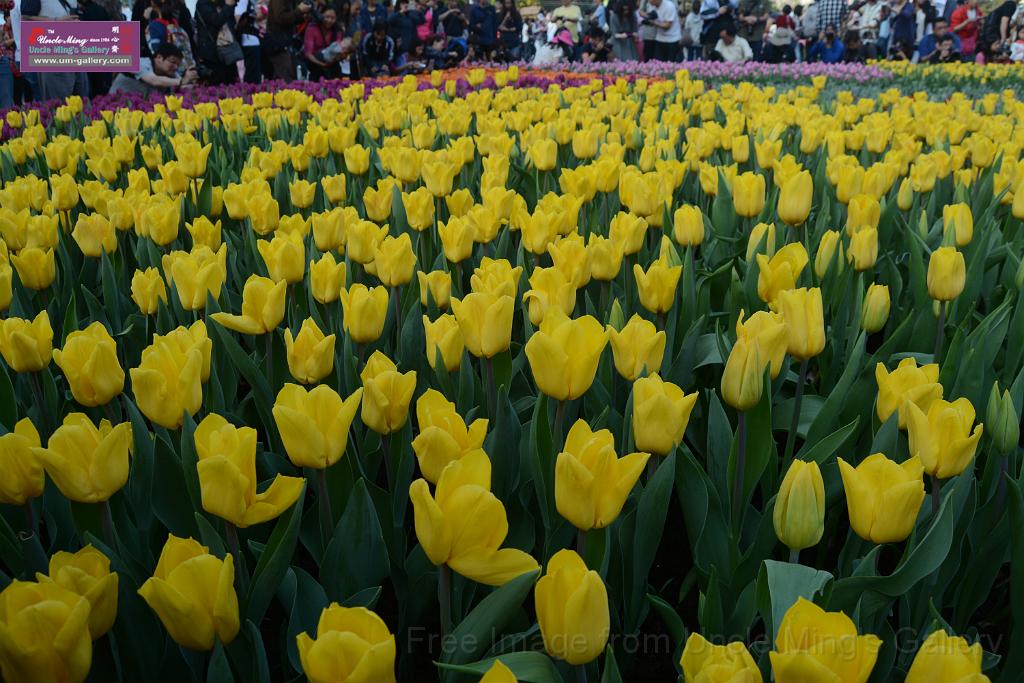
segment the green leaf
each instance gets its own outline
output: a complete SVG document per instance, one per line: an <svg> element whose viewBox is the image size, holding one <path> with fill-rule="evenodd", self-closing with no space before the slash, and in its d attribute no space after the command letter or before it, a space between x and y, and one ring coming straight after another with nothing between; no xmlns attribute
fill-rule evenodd
<svg viewBox="0 0 1024 683"><path fill-rule="evenodd" d="M849 391L861 372L861 366L865 350L866 336L863 332L855 342L854 349L846 366L836 385L832 388L807 434L806 443L816 443L832 430L837 421L840 411L845 405Z"/></svg>
<svg viewBox="0 0 1024 683"><path fill-rule="evenodd" d="M213 652L211 654L206 679L207 683L234 683L235 679L233 674L223 645L218 640L215 644Z"/></svg>
<svg viewBox="0 0 1024 683"><path fill-rule="evenodd" d="M1011 554L1010 559L1010 603L1011 617L1008 623L1012 624L1010 643L1007 649L1008 657L999 683L1012 683L1024 667L1024 534L1018 533L1024 526L1024 497L1018 482L1007 478L1007 488L1011 528L1018 531L1010 535Z"/></svg>
<svg viewBox="0 0 1024 683"><path fill-rule="evenodd" d="M360 477L353 487L344 512L337 524L324 555L319 574L320 580L330 599L339 601L365 589L377 586L390 574L390 568L388 554L377 512L367 491L364 480Z"/></svg>
<svg viewBox="0 0 1024 683"><path fill-rule="evenodd" d="M766 587L770 604L770 611L761 613L771 633L774 642L783 617L788 609L801 597L813 601L815 595L819 592L834 578L832 574L799 564L769 560L765 560L758 578L758 588L759 594Z"/></svg>
<svg viewBox="0 0 1024 683"><path fill-rule="evenodd" d="M621 674L618 667L613 648L609 645L606 650L604 669L601 679L601 683L622 683L623 681Z"/></svg>
<svg viewBox="0 0 1024 683"><path fill-rule="evenodd" d="M271 600L287 570L295 550L300 526L305 489L305 484L300 494L290 511L281 515L257 563L247 598L245 612L246 618L254 623L259 623L270 604Z"/></svg>
<svg viewBox="0 0 1024 683"><path fill-rule="evenodd" d="M512 671L518 681L522 683L565 683L551 659L541 652L527 651L510 653L469 664L453 664L437 662L439 668L456 672L481 676L487 672L493 665L494 661L499 660Z"/></svg>
<svg viewBox="0 0 1024 683"><path fill-rule="evenodd" d="M796 459L822 464L837 452L856 431L860 419L856 417L853 421L812 445L806 442L797 455Z"/></svg>
<svg viewBox="0 0 1024 683"><path fill-rule="evenodd" d="M0 421L7 431L13 431L14 427L18 420L18 411L17 402L13 386L4 364L0 366Z"/></svg>
<svg viewBox="0 0 1024 683"><path fill-rule="evenodd" d="M640 494L636 516L636 529L630 555L632 562L632 575L631 594L627 602L626 632L631 633L638 629L641 625L642 608L646 606L647 582L649 573L662 539L662 535L675 476L675 454L671 454L662 461L653 477Z"/></svg>
<svg viewBox="0 0 1024 683"><path fill-rule="evenodd" d="M512 618L521 608L523 603L539 576L539 571L532 571L518 577L498 588L480 602L452 632L451 639L455 646L446 649L442 656L442 661L454 664L462 664L481 656L489 648L492 638L501 633Z"/></svg>

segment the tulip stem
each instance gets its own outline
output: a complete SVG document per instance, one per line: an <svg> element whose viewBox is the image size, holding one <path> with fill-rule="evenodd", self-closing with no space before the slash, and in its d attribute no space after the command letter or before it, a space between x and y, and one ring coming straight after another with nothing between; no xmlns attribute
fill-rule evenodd
<svg viewBox="0 0 1024 683"><path fill-rule="evenodd" d="M742 508L742 500L743 484L745 477L746 445L746 421L745 412L739 410L738 417L737 438L738 442L736 466L734 476L732 502L732 517L734 526L738 531L740 524L740 516Z"/></svg>
<svg viewBox="0 0 1024 683"><path fill-rule="evenodd" d="M333 531L333 517L330 498L329 499L326 476L326 468L316 470L316 479L319 507L322 531L325 541Z"/></svg>
<svg viewBox="0 0 1024 683"><path fill-rule="evenodd" d="M564 417L565 405L565 400L557 400L556 403L554 425L554 430L553 434L560 449L563 443L562 438L562 422Z"/></svg>
<svg viewBox="0 0 1024 683"><path fill-rule="evenodd" d="M788 432L783 462L783 468L787 467L791 459L795 445L795 441L799 425L800 411L806 382L808 373L809 359L803 359L800 364L798 381L789 432Z"/></svg>
<svg viewBox="0 0 1024 683"><path fill-rule="evenodd" d="M389 491L394 491L394 487L392 479L392 475L390 463L391 457L390 458L391 442L390 435L381 435L382 460L384 467L388 492Z"/></svg>
<svg viewBox="0 0 1024 683"><path fill-rule="evenodd" d="M585 557L587 541L587 533L585 530L579 529L577 535L577 552L581 558L583 558L586 563L586 557Z"/></svg>
<svg viewBox="0 0 1024 683"><path fill-rule="evenodd" d="M234 560L236 578L238 582L239 593L244 595L248 593L247 576L243 567L243 560L239 541L235 525L230 522L225 521L226 538L228 545L228 549Z"/></svg>
<svg viewBox="0 0 1024 683"><path fill-rule="evenodd" d="M496 389L492 358L482 357L481 360L484 375L483 380L485 387L487 398L488 415L492 421L496 419Z"/></svg>
<svg viewBox="0 0 1024 683"><path fill-rule="evenodd" d="M45 409L45 405L39 372L30 372L28 376L32 392L34 396L39 413L39 427L41 428L42 434L48 437L53 432L50 422L50 413Z"/></svg>
<svg viewBox="0 0 1024 683"><path fill-rule="evenodd" d="M110 505L108 500L100 501L100 507L103 533L105 541L112 550L117 550L115 538L114 527Z"/></svg>
<svg viewBox="0 0 1024 683"><path fill-rule="evenodd" d="M586 683L588 679L587 672L585 664L581 664L576 666L576 679L577 683Z"/></svg>
<svg viewBox="0 0 1024 683"><path fill-rule="evenodd" d="M937 516L939 511L941 500L941 483L937 476L933 474L931 477L931 492L932 514L933 518Z"/></svg>
<svg viewBox="0 0 1024 683"><path fill-rule="evenodd" d="M442 635L445 636L451 632L452 625L451 618L451 570L446 564L442 564L439 568L438 579L438 597L440 616L440 620Z"/></svg>
<svg viewBox="0 0 1024 683"><path fill-rule="evenodd" d="M799 564L799 560L800 550L798 549L791 549L789 556L789 563L794 564Z"/></svg>
<svg viewBox="0 0 1024 683"><path fill-rule="evenodd" d="M1003 510L1006 493L1006 484L1008 469L1008 453L1001 456L999 471L999 477L997 485L996 506L997 511L1001 512Z"/></svg>
<svg viewBox="0 0 1024 683"><path fill-rule="evenodd" d="M934 355L934 363L941 363L941 355L943 347L944 337L944 331L946 320L946 310L947 302L943 301L939 301L939 311L938 315Z"/></svg>
<svg viewBox="0 0 1024 683"><path fill-rule="evenodd" d="M401 304L400 300L401 292L399 286L393 286L391 289L391 298L394 303L395 329L396 349L400 346L401 338Z"/></svg>
<svg viewBox="0 0 1024 683"><path fill-rule="evenodd" d="M273 380L273 332L271 331L264 334L265 352L265 363L266 369L265 371L270 381L272 389L274 385Z"/></svg>

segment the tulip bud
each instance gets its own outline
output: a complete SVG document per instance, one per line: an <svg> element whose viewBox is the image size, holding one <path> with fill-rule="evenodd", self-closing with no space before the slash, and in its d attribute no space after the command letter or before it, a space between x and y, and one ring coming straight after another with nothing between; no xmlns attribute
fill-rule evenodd
<svg viewBox="0 0 1024 683"><path fill-rule="evenodd" d="M390 236L385 237L376 248L373 261L368 267L383 285L390 287L396 287L408 283L412 278L416 263L416 257L412 249L411 239L408 233L404 233L397 238Z"/></svg>
<svg viewBox="0 0 1024 683"><path fill-rule="evenodd" d="M379 434L388 435L401 429L407 420L409 404L416 387L416 371L400 373L395 363L380 351L375 351L366 364L360 375L364 391L362 398L362 420L365 425Z"/></svg>
<svg viewBox="0 0 1024 683"><path fill-rule="evenodd" d="M807 266L808 260L807 252L799 241L785 245L770 258L758 253L755 258L759 268L758 285L758 296L764 301L770 303L775 302L780 292L794 288L803 270Z"/></svg>
<svg viewBox="0 0 1024 683"><path fill-rule="evenodd" d="M787 352L795 358L804 360L817 356L825 347L825 336L821 292L820 288L801 288L781 291L777 300L786 324Z"/></svg>
<svg viewBox="0 0 1024 683"><path fill-rule="evenodd" d="M341 289L340 296L343 314L343 327L355 343L369 343L377 340L381 335L386 319L389 297L388 290L384 287L367 288L365 285L357 283L346 289Z"/></svg>
<svg viewBox="0 0 1024 683"><path fill-rule="evenodd" d="M557 511L578 529L587 530L606 527L616 519L649 458L648 453L632 453L621 458L617 458L613 434L608 430L593 432L585 421L580 418L568 433L563 451L557 457L555 472L555 495Z"/></svg>
<svg viewBox="0 0 1024 683"><path fill-rule="evenodd" d="M0 321L0 354L12 371L19 373L37 372L48 366L51 362L53 333L47 313L44 309L31 321L19 318L8 318Z"/></svg>
<svg viewBox="0 0 1024 683"><path fill-rule="evenodd" d="M36 683L41 680L80 683L86 679L92 662L92 645L89 628L90 603L86 598L55 583L49 582L37 583L14 580L0 594L0 677L8 683Z"/></svg>
<svg viewBox="0 0 1024 683"><path fill-rule="evenodd" d="M966 278L966 267L963 254L952 247L940 247L933 252L929 260L927 276L927 285L930 296L939 301L950 301L956 298L964 289Z"/></svg>
<svg viewBox="0 0 1024 683"><path fill-rule="evenodd" d="M732 349L726 363L723 373L721 387L722 397L725 402L737 410L748 410L756 405L760 401L763 390L763 374L769 360L763 357L758 341L740 337Z"/></svg>
<svg viewBox="0 0 1024 683"><path fill-rule="evenodd" d="M863 302L861 313L861 328L870 334L874 334L884 327L888 319L890 311L890 298L888 286L874 283L869 286Z"/></svg>
<svg viewBox="0 0 1024 683"><path fill-rule="evenodd" d="M590 269L592 278L599 281L607 282L615 279L620 271L623 255L622 246L618 243L595 233L591 233L587 248L590 255Z"/></svg>
<svg viewBox="0 0 1024 683"><path fill-rule="evenodd" d="M850 522L854 531L863 539L878 544L904 541L912 531L925 496L923 477L924 469L920 458L914 456L901 464L888 459L883 453L876 453L866 458L855 468L839 457L838 461L846 496Z"/></svg>
<svg viewBox="0 0 1024 683"><path fill-rule="evenodd" d="M94 503L106 501L127 483L129 468L129 455L133 447L132 430L130 423L122 423L114 427L104 418L97 427L84 413L71 413L64 418L63 423L50 437L46 448L37 448L33 451L60 492L70 500L83 503Z"/></svg>
<svg viewBox="0 0 1024 683"><path fill-rule="evenodd" d="M345 262L337 262L332 253L327 252L318 261L309 261L309 272L310 290L315 300L323 304L328 304L338 300L340 293L346 282L347 270Z"/></svg>
<svg viewBox="0 0 1024 683"><path fill-rule="evenodd" d="M536 583L535 594L536 612L545 647L549 655L573 665L587 664L601 655L608 640L610 625L607 590L598 572L588 569L582 558L573 550L561 550L549 559L546 574Z"/></svg>
<svg viewBox="0 0 1024 683"><path fill-rule="evenodd" d="M432 323L425 314L423 320L427 360L431 368L437 368L437 357L440 352L442 365L448 373L459 369L464 348L462 333L455 316L447 314L440 317Z"/></svg>
<svg viewBox="0 0 1024 683"><path fill-rule="evenodd" d="M699 246L703 241L705 233L704 219L700 208L696 206L685 205L677 209L674 215L673 226L673 239L681 246Z"/></svg>
<svg viewBox="0 0 1024 683"><path fill-rule="evenodd" d="M919 458L926 473L940 479L945 479L960 474L972 463L984 426L978 424L971 433L976 411L968 398L960 398L952 402L938 399L930 403L927 413L913 403L907 405L907 423L910 454Z"/></svg>
<svg viewBox="0 0 1024 683"><path fill-rule="evenodd" d="M413 441L412 445L424 477L429 481L436 484L445 468L451 462L459 460L471 452L482 448L488 425L488 419L476 419L469 427L457 412L454 404L450 402L438 391L429 389L417 401L416 410L420 433Z"/></svg>
<svg viewBox="0 0 1024 683"><path fill-rule="evenodd" d="M1020 431L1018 414L1009 391L1005 389L1001 395L998 389L998 382L995 382L990 393L986 414L986 423L993 442L1000 453L1009 454L1018 446Z"/></svg>
<svg viewBox="0 0 1024 683"><path fill-rule="evenodd" d="M861 228L852 236L847 254L847 260L853 263L856 271L861 272L871 268L876 264L878 253L878 231L873 228Z"/></svg>
<svg viewBox="0 0 1024 683"><path fill-rule="evenodd" d="M208 549L191 538L183 539L170 535L161 553L153 577L149 578L137 592L154 611L174 641L185 647L200 651L213 650L215 639L224 644L232 643L239 630L238 598L234 586L234 570L233 557L229 554L222 560L210 554Z"/></svg>
<svg viewBox="0 0 1024 683"><path fill-rule="evenodd" d="M682 265L668 266L659 259L651 264L646 273L639 264L634 264L633 273L636 283L641 305L651 313L666 313L674 304L677 286L682 273Z"/></svg>
<svg viewBox="0 0 1024 683"><path fill-rule="evenodd" d="M758 223L751 231L748 241L746 250L745 259L748 263L753 259L755 254L760 253L766 255L769 259L775 254L776 248L776 244L775 227L774 223L767 224L763 223Z"/></svg>
<svg viewBox="0 0 1024 683"><path fill-rule="evenodd" d="M95 640L107 633L113 625L117 614L118 598L118 574L110 571L110 560L101 552L89 544L76 553L62 552L54 553L50 558L48 571L49 575L37 574L37 580L42 584L47 583L56 584L86 599L90 603L89 626L90 637Z"/></svg>
<svg viewBox="0 0 1024 683"><path fill-rule="evenodd" d="M433 271L429 273L418 271L417 275L420 291L420 300L423 307L428 306L428 294L438 308L443 310L449 308L452 281L450 273L443 271Z"/></svg>
<svg viewBox="0 0 1024 683"><path fill-rule="evenodd" d="M346 450L348 434L361 400L363 389L358 389L344 400L330 387L321 385L309 390L294 384L285 384L276 397L272 412L289 459L295 466L324 469L338 462Z"/></svg>
<svg viewBox="0 0 1024 683"><path fill-rule="evenodd" d="M735 213L739 216L751 218L760 214L764 206L766 186L764 176L758 173L747 172L736 176L732 183L733 204Z"/></svg>
<svg viewBox="0 0 1024 683"><path fill-rule="evenodd" d="M775 650L769 653L774 679L777 683L795 683L799 681L866 681L874 668L882 642L876 635L858 635L855 623L842 612L828 612L800 596L787 611L778 627L775 643Z"/></svg>
<svg viewBox="0 0 1024 683"><path fill-rule="evenodd" d="M787 224L794 227L801 225L807 218L810 212L813 196L813 179L808 171L800 171L782 185L778 201L778 215Z"/></svg>
<svg viewBox="0 0 1024 683"><path fill-rule="evenodd" d="M608 335L602 325L592 315L570 320L558 309L552 309L540 324L540 329L532 335L526 344L525 350L534 379L540 391L557 400L572 400L580 397L588 390L593 382Z"/></svg>
<svg viewBox="0 0 1024 683"><path fill-rule="evenodd" d="M395 683L396 640L383 620L373 612L363 607L344 607L332 602L320 615L315 641L305 631L297 636L297 645L303 672L310 683ZM339 657L338 649L343 643L345 658Z"/></svg>
<svg viewBox="0 0 1024 683"><path fill-rule="evenodd" d="M915 194L912 180L908 177L903 180L900 185L897 196L897 204L899 209L904 212L909 211L913 204Z"/></svg>
<svg viewBox="0 0 1024 683"><path fill-rule="evenodd" d="M699 633L693 632L687 639L680 662L685 681L707 683L762 683L761 673L745 645L738 641L723 645L715 645L704 638Z"/></svg>
<svg viewBox="0 0 1024 683"><path fill-rule="evenodd" d="M25 288L38 291L48 288L54 282L56 275L55 253L52 248L43 249L38 247L26 247L16 254L10 255L10 260L18 274L20 281ZM5 269L10 273L10 266Z"/></svg>
<svg viewBox="0 0 1024 683"><path fill-rule="evenodd" d="M956 246L961 248L967 246L973 238L973 217L970 206L964 203L944 205L942 214L944 235L952 232L955 237Z"/></svg>
<svg viewBox="0 0 1024 683"><path fill-rule="evenodd" d="M972 681L978 683L986 683L990 680L981 673L983 664L983 650L980 643L968 644L965 638L946 634L944 630L937 630L927 637L916 654L904 683L936 683L936 681Z"/></svg>
<svg viewBox="0 0 1024 683"><path fill-rule="evenodd" d="M841 273L845 263L841 234L837 231L830 230L822 234L815 257L814 266L815 273L819 279L823 280L834 263L838 272Z"/></svg>
<svg viewBox="0 0 1024 683"><path fill-rule="evenodd" d="M496 296L488 292L475 292L468 295L461 300L452 298L451 302L452 308L458 322L467 349L473 356L490 358L508 349L510 345L514 305L512 297L507 295Z"/></svg>
<svg viewBox="0 0 1024 683"><path fill-rule="evenodd" d="M303 321L299 332L294 338L290 329L286 329L284 335L289 373L301 384L313 384L328 376L334 367L335 334L325 335L310 317Z"/></svg>
<svg viewBox="0 0 1024 683"><path fill-rule="evenodd" d="M796 551L816 545L823 536L825 504L823 480L817 463L794 460L782 481L773 512L773 522L777 537L790 549Z"/></svg>
<svg viewBox="0 0 1024 683"><path fill-rule="evenodd" d="M118 359L116 343L100 322L94 322L82 331L76 331L69 334L62 349L53 351L54 362L60 367L68 382L75 400L82 405L92 407L104 405L123 391L125 374Z"/></svg>
<svg viewBox="0 0 1024 683"><path fill-rule="evenodd" d="M208 295L217 300L227 276L227 245L223 243L217 253L204 246L195 247L191 252L176 251L163 256L162 263L163 272L168 281L176 290L183 308L192 311L205 309Z"/></svg>

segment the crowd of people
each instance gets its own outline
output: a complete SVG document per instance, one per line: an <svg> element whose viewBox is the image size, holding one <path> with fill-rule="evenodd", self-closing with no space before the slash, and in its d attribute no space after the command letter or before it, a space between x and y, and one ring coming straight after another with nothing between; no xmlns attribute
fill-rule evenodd
<svg viewBox="0 0 1024 683"><path fill-rule="evenodd" d="M773 6L769 0L694 0L686 7L673 0L606 0L583 8L573 0L560 0L555 8L517 7L516 0L383 0L196 0L193 9L183 0L136 0L127 13L117 0L0 0L4 21L0 28L0 110L16 102L123 90L142 93L170 91L196 84L256 83L269 78L282 80L397 75L450 67L469 61L590 62L644 60L680 61L697 59L770 62L817 61L831 63L887 58L932 63L974 60L985 62L1024 61L1024 2L1001 0L983 7L978 0L817 0L807 5ZM143 27L142 67L134 74L19 73L16 41L21 21L32 19L88 21L131 19Z"/></svg>

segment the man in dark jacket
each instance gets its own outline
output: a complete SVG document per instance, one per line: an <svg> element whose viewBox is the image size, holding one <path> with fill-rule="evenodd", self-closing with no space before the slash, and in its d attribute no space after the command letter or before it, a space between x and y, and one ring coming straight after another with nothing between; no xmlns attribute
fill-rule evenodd
<svg viewBox="0 0 1024 683"><path fill-rule="evenodd" d="M417 26L425 21L423 13L415 7L411 6L408 0L398 0L394 11L388 20L388 35L394 40L400 66L403 57L411 52L417 39Z"/></svg>
<svg viewBox="0 0 1024 683"><path fill-rule="evenodd" d="M478 3L470 7L469 16L470 44L474 46L476 59L488 59L497 46L497 31L498 23L496 10L489 0L478 0Z"/></svg>
<svg viewBox="0 0 1024 683"><path fill-rule="evenodd" d="M234 64L225 64L218 53L217 46L217 38L224 26L233 31L234 25L234 10L235 0L198 0L196 7L197 39L199 51L198 57L201 65L204 79L211 84L221 84L235 81L237 77Z"/></svg>
<svg viewBox="0 0 1024 683"><path fill-rule="evenodd" d="M296 67L290 47L296 28L310 12L311 4L305 0L295 3L295 0L270 0L266 34L260 47L268 54L268 60L271 66L271 78L292 82L296 77Z"/></svg>
<svg viewBox="0 0 1024 683"><path fill-rule="evenodd" d="M363 4L359 12L359 25L362 32L366 35L371 33L376 22L381 21L387 23L388 18L388 14L386 6L376 0L370 0Z"/></svg>

